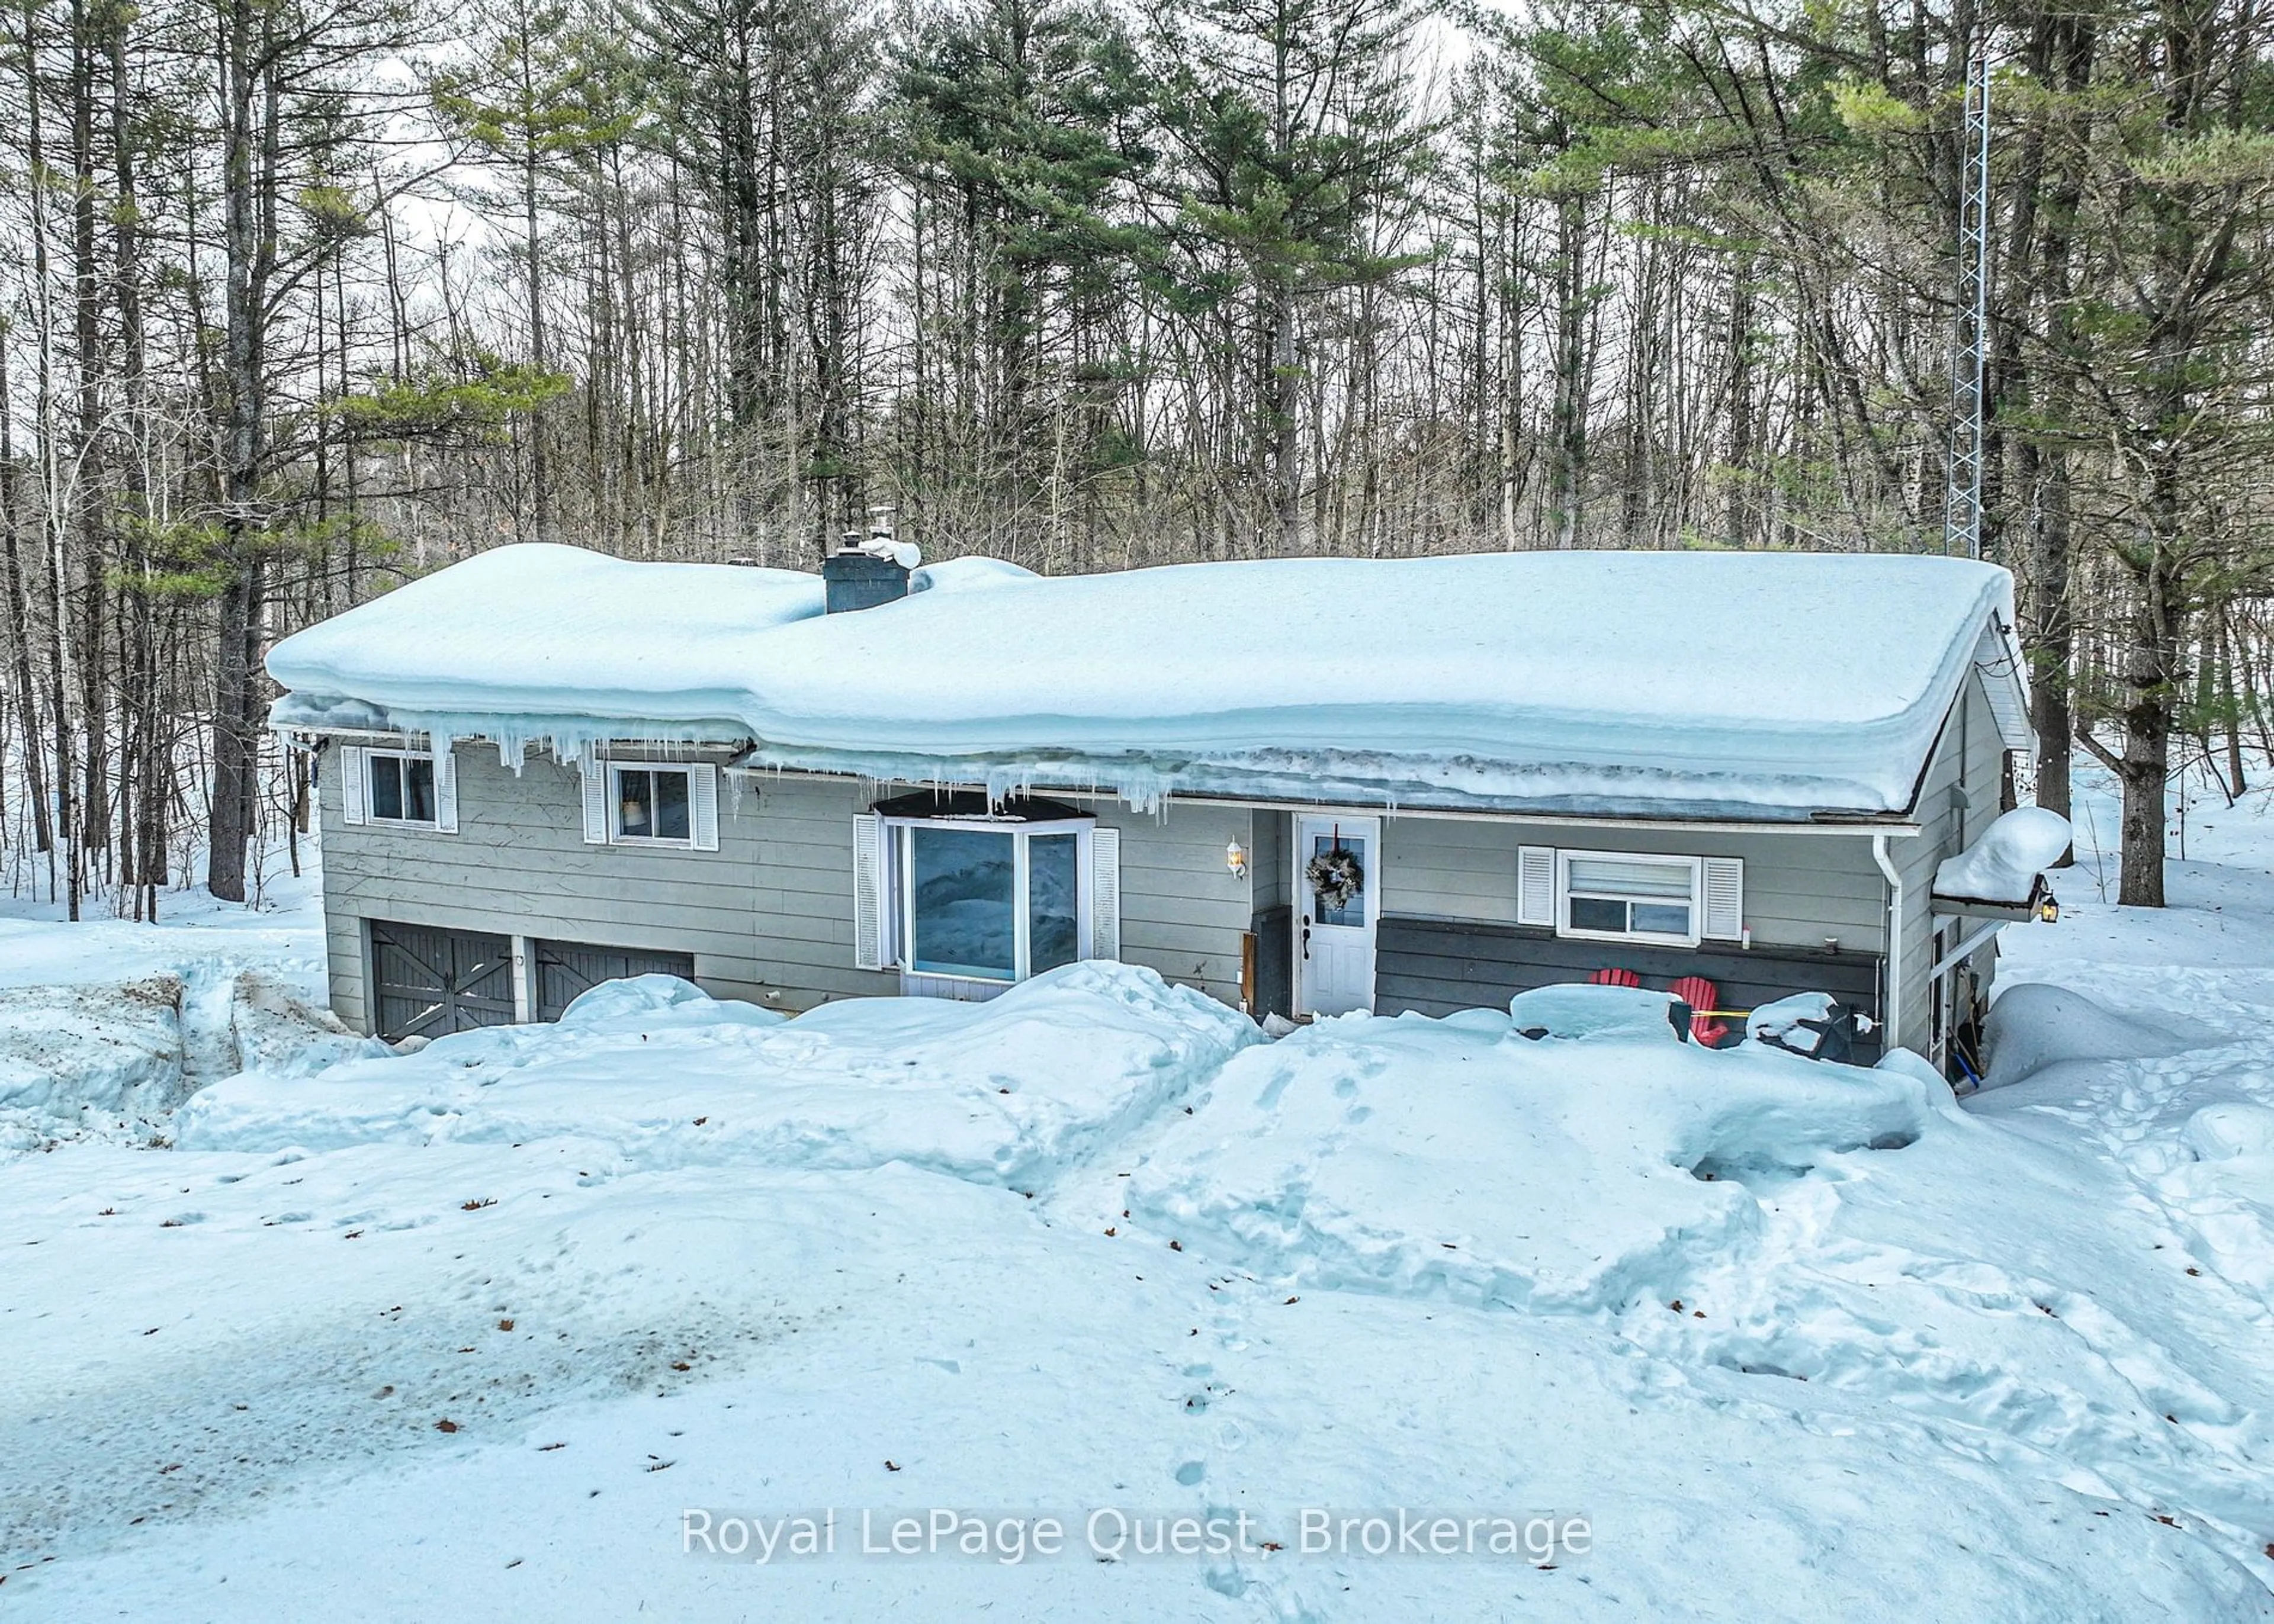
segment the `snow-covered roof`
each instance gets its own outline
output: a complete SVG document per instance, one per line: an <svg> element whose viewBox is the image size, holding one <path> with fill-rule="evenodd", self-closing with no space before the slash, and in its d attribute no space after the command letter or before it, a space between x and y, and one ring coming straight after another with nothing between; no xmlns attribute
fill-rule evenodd
<svg viewBox="0 0 2274 1624"><path fill-rule="evenodd" d="M297 718L343 726L442 727L478 717L491 721L556 719L573 735L583 719L645 720L738 734L747 685L741 677L762 634L825 610L819 576L793 570L700 564L627 561L572 546L527 543L486 551L285 638L267 657L268 673L291 692L271 719L281 726ZM493 736L493 727L464 726L456 736ZM523 738L551 736L538 725L523 729Z"/></svg>
<svg viewBox="0 0 2274 1624"><path fill-rule="evenodd" d="M1779 818L1901 813L1950 704L1977 669L2008 711L2022 680L2011 642L2011 577L1968 560L1893 555L1623 552L1483 554L1404 560L1296 559L1198 564L1083 576L1037 577L973 560L920 571L931 589L877 608L823 617L817 576L727 567L623 563L561 547L511 547L479 556L279 643L267 667L290 689L279 726L373 725L563 745L610 736L724 736L721 723L756 741L755 763L898 779L1114 791L1141 805L1177 793L1573 813Z"/></svg>

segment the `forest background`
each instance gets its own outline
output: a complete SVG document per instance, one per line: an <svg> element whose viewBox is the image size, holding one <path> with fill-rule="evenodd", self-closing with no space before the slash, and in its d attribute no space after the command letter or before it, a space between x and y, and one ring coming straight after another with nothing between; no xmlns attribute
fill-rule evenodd
<svg viewBox="0 0 2274 1624"><path fill-rule="evenodd" d="M307 827L306 763L266 733L265 647L287 632L485 546L546 538L630 556L810 566L880 505L932 558L981 552L1051 573L1236 557L1610 546L1942 550L1968 59L1993 65L1983 553L2015 571L2043 759L2028 794L2065 812L2072 746L2102 760L2125 788L2123 899L2160 904L2169 783L2183 766L2239 794L2253 746L2274 752L2274 25L2257 0L1567 1L1448 12L1396 0L8 0L0 31L0 860L13 889L143 918L192 879L229 898L259 889L261 853ZM1808 605L1762 605L1764 641Z"/></svg>

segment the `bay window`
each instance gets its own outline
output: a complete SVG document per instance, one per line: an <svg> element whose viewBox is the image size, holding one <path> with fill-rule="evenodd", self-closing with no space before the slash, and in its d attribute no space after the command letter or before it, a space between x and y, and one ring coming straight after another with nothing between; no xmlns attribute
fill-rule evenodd
<svg viewBox="0 0 2274 1624"><path fill-rule="evenodd" d="M914 976L1001 983L1016 981L1084 958L1092 932L1095 820L1073 808L1042 800L1013 801L990 809L981 794L915 794L881 803L876 809L881 859L877 961Z"/></svg>

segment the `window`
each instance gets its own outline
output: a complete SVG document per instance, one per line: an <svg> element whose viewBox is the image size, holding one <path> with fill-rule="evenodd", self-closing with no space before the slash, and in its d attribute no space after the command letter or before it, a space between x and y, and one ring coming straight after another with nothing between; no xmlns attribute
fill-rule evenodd
<svg viewBox="0 0 2274 1624"><path fill-rule="evenodd" d="M1693 946L1701 939L1698 925L1702 865L1699 859L1566 851L1558 853L1559 931L1567 936L1617 938Z"/></svg>
<svg viewBox="0 0 2274 1624"><path fill-rule="evenodd" d="M584 831L586 843L712 852L719 850L719 770L715 763L593 760L584 767Z"/></svg>
<svg viewBox="0 0 2274 1624"><path fill-rule="evenodd" d="M449 753L382 748L343 747L340 752L343 821L351 825L374 824L387 827L455 833L457 828L455 759Z"/></svg>
<svg viewBox="0 0 2274 1624"><path fill-rule="evenodd" d="M1082 959L1092 927L1095 821L1072 808L1044 801L1015 801L990 813L983 797L917 795L884 803L877 808L883 873L877 961L915 975L1009 983Z"/></svg>
<svg viewBox="0 0 2274 1624"><path fill-rule="evenodd" d="M690 772L686 767L613 767L613 837L618 840L691 844L690 801Z"/></svg>
<svg viewBox="0 0 2274 1624"><path fill-rule="evenodd" d="M373 750L367 754L368 812L373 821L410 823L431 826L435 823L434 765L432 757Z"/></svg>

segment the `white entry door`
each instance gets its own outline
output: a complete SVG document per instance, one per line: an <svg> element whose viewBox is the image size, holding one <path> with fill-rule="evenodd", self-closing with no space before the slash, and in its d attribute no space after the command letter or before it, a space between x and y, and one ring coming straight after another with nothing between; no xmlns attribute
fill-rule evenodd
<svg viewBox="0 0 2274 1624"><path fill-rule="evenodd" d="M1379 896L1380 820L1305 815L1297 820L1294 891L1298 901L1296 955L1298 1009L1308 1014L1334 1015L1373 1008L1377 901ZM1322 861L1347 882L1355 871L1355 882L1344 895L1321 895L1314 878L1314 865Z"/></svg>

